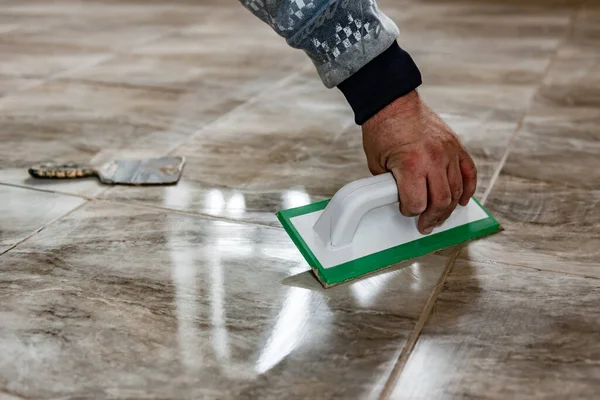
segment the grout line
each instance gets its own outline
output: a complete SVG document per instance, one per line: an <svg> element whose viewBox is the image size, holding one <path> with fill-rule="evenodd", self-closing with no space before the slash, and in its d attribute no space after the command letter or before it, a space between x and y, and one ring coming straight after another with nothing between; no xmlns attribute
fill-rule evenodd
<svg viewBox="0 0 600 400"><path fill-rule="evenodd" d="M188 216L202 219L206 219L214 221L221 221L231 223L239 224L284 231L282 227L275 226L249 221L232 219L234 218L220 217L203 213L195 213L186 211L167 208L143 203L135 201L128 202L124 202L106 199L93 199L93 201L125 206L134 206L156 210Z"/></svg>
<svg viewBox="0 0 600 400"><path fill-rule="evenodd" d="M282 78L273 84L266 87L259 91L237 106L233 108L201 127L197 131L166 150L166 155L173 155L173 153L179 150L198 136L215 125L223 122L237 113L246 109L252 105L255 101L266 93L272 91L282 88L288 83L310 69L307 67L303 67L298 70ZM96 198L105 195L114 189L112 186L103 190L94 197ZM134 146L137 141L135 141L130 145ZM143 138L139 138L140 142Z"/></svg>
<svg viewBox="0 0 600 400"><path fill-rule="evenodd" d="M239 220L226 217L221 217L203 213L197 213L158 206L136 201L121 201L87 196L79 194L56 191L45 189L40 189L32 187L0 182L0 186L4 186L27 190L79 198L86 200L86 203L93 202L102 202L125 206L135 206L163 211L163 212L179 214L203 219L207 219L217 221L221 221L238 224L249 225L259 227L280 230L284 229L281 227L244 220ZM271 214L267 211L257 211L260 213ZM113 188L112 186L108 188Z"/></svg>
<svg viewBox="0 0 600 400"><path fill-rule="evenodd" d="M5 99L13 95L18 94L24 91L39 87L51 82L67 77L71 74L80 70L93 67L110 60L118 56L130 52L136 48L142 46L149 44L155 41L160 40L179 33L190 26L188 24L184 27L174 28L174 29L155 35L137 43L131 44L130 46L118 49L110 49L105 53L93 59L94 60L85 61L71 68L56 72L48 76L42 77L28 85L24 85L16 90L5 94L0 99L0 103Z"/></svg>
<svg viewBox="0 0 600 400"><path fill-rule="evenodd" d="M433 291L428 299L420 316L413 330L409 336L406 343L402 349L394 366L384 386L384 388L379 398L384 399L389 399L395 388L395 384L400 376L410 356L420 337L422 331L444 286L445 281L451 270L458 255L462 249L462 246L458 246L453 252Z"/></svg>
<svg viewBox="0 0 600 400"><path fill-rule="evenodd" d="M455 249L450 258L433 292L428 299L420 316L404 347L400 353L392 371L385 384L379 399L389 399L395 389L395 385L404 369L412 352L420 337L423 329L433 310L435 304L443 288L444 284L452 269L460 253L467 244L462 244ZM559 51L572 36L577 15L583 7L583 2L578 8L571 13L568 31L557 46L540 78L540 80L530 99L529 104L525 109L505 149L503 156L489 181L489 185L481 199L482 205L485 205L489 195L499 176L505 164L517 136L522 127L525 120L532 108L537 94L542 86L545 79L558 57Z"/></svg>
<svg viewBox="0 0 600 400"><path fill-rule="evenodd" d="M298 70L282 78L273 84L264 88L252 96L242 103L221 115L212 121L202 127L197 131L166 151L170 155L183 147L199 135L207 130L211 127L228 119L238 112L246 109L255 103L255 101L266 93L282 88L288 83L299 76L307 70L307 67L303 67Z"/></svg>
<svg viewBox="0 0 600 400"><path fill-rule="evenodd" d="M4 186L22 189L35 191L40 192L61 195L74 197L81 198L87 200L92 200L95 198L81 194L71 193L54 190L46 189L35 187L5 182L0 181L0 186Z"/></svg>
<svg viewBox="0 0 600 400"><path fill-rule="evenodd" d="M61 219L71 214L80 209L89 203L89 201L84 201L83 203L70 210L64 214L57 217L44 225L43 225L35 230L24 238L20 240L5 250L0 252L0 256L6 254L35 235L53 224L57 222Z"/></svg>
<svg viewBox="0 0 600 400"><path fill-rule="evenodd" d="M500 266L503 268L518 268L532 270L537 271L543 273L563 275L577 278L586 279L600 280L600 277L591 276L583 274L573 273L574 272L559 271L551 270L524 265L516 264L509 264L499 261L492 260L488 260L484 261L467 258L463 258L457 257L458 258L454 261L459 260L470 262L474 262L484 264L493 267Z"/></svg>
<svg viewBox="0 0 600 400"><path fill-rule="evenodd" d="M481 200L482 204L485 204L505 164L512 149L517 136L523 127L525 120L532 110L537 95L543 85L545 79L558 57L558 54L560 50L573 35L574 26L577 15L581 10L583 6L583 2L579 7L571 13L570 22L567 33L559 43L557 46L555 51L543 72L539 82L530 99L529 104L525 109L523 114L519 120L516 128L508 142L502 157L490 180L490 184L483 195Z"/></svg>

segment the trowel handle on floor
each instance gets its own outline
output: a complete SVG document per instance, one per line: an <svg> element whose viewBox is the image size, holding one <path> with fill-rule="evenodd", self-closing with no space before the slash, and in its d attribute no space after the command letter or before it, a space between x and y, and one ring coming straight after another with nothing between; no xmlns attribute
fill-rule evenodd
<svg viewBox="0 0 600 400"><path fill-rule="evenodd" d="M97 172L96 169L88 165L84 165L75 163L66 163L62 164L58 163L49 162L36 165L28 169L29 174L33 177L38 178L67 179L81 178L86 177L97 176Z"/></svg>
<svg viewBox="0 0 600 400"><path fill-rule="evenodd" d="M312 229L324 242L333 247L343 247L351 244L362 219L369 211L387 205L399 202L397 184L391 172L351 182L339 190L330 201Z"/></svg>

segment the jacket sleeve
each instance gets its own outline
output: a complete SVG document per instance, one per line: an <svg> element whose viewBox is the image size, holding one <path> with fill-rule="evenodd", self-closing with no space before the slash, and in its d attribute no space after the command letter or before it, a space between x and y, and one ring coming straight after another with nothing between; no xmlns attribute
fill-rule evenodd
<svg viewBox="0 0 600 400"><path fill-rule="evenodd" d="M397 98L413 90L421 84L421 76L416 66L408 54L397 45L396 40L399 32L397 26L377 8L376 0L240 0L242 4L264 22L268 24L293 47L305 51L314 63L319 74L325 85L330 88L337 86L344 94L355 112L357 123L361 124L381 109Z"/></svg>

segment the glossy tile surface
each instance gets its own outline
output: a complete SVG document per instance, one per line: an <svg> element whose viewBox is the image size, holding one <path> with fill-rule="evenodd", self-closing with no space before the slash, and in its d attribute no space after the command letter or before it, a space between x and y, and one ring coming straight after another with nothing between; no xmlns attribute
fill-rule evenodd
<svg viewBox="0 0 600 400"><path fill-rule="evenodd" d="M379 0L380 7L401 25L400 44L412 53L424 75L421 95L460 136L477 163L480 178L477 194L506 228L502 233L471 243L462 251L444 283L439 281L455 249L417 259L354 283L323 291L275 217L274 212L331 197L343 184L368 175L360 132L341 93L324 88L305 55L294 50L234 0L123 0L0 0L0 253L0 385L1 398L312 398L449 398L595 398L599 380L596 311L600 273L600 176L597 169L600 111L600 5L597 1L561 0L453 1ZM27 166L46 160L100 164L114 158L151 157L168 153L184 155L188 161L179 185L167 187L105 187L93 179L66 182L30 179Z"/></svg>
<svg viewBox="0 0 600 400"><path fill-rule="evenodd" d="M600 322L594 309L600 295L600 222L599 218L600 184L598 178L598 123L600 116L600 92L598 68L600 42L597 27L590 19L599 16L600 4L590 1L576 11L569 33L559 47L535 94L533 101L511 146L507 160L487 199L486 205L506 230L489 238L469 244L460 254L448 277L414 348L407 360L397 365L398 374L391 380L387 391L392 399L511 398L552 399L572 398L595 399L600 383L600 350L595 339Z"/></svg>
<svg viewBox="0 0 600 400"><path fill-rule="evenodd" d="M69 212L78 206L84 203L84 200L76 197L65 196L2 185L0 185L0 254L53 221Z"/></svg>
<svg viewBox="0 0 600 400"><path fill-rule="evenodd" d="M311 276L304 261L283 230L211 220L150 209L99 202L87 205L57 222L2 257L0 272L0 330L0 391L19 397L50 398L58 397L113 398L147 397L160 398L295 398L373 397L381 391L385 378L412 329L445 264L445 257L430 256L368 279L326 291Z"/></svg>
<svg viewBox="0 0 600 400"><path fill-rule="evenodd" d="M363 150L360 133L352 126L352 115L339 92L324 90L321 82L311 73L295 75L286 86L278 90L270 91L248 103L241 109L212 124L206 129L198 133L176 153L186 156L187 164L180 184L173 187L139 188L116 188L105 194L105 198L122 201L137 201L157 206L220 217L279 225L274 214L280 209L303 205L332 196L343 184L369 175Z"/></svg>
<svg viewBox="0 0 600 400"><path fill-rule="evenodd" d="M598 158L600 151L600 135L597 128L600 121L600 36L589 21L590 15L600 15L600 5L583 7L577 14L572 34L559 50L536 95L530 111L517 135L501 174L488 199L488 207L499 219L506 231L486 241L472 244L461 257L478 260L526 266L553 271L559 271L600 278L600 260L598 250L600 242L600 214L597 209L600 196L600 177ZM590 47L593 42L598 45L594 50Z"/></svg>
<svg viewBox="0 0 600 400"><path fill-rule="evenodd" d="M568 276L515 267L507 267L483 263L459 261L446 281L443 291L391 397L395 399L510 398L549 399L577 398L594 399L600 384L600 346L597 340L597 333L600 328L600 317L596 310L600 295L600 280Z"/></svg>

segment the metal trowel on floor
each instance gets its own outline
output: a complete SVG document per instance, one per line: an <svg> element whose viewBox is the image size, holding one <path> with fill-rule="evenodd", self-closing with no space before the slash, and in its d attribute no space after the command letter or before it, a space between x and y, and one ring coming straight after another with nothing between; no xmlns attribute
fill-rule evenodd
<svg viewBox="0 0 600 400"><path fill-rule="evenodd" d="M28 171L32 177L50 179L70 179L96 176L103 184L144 185L159 185L174 184L179 181L185 161L185 157L175 156L166 156L157 158L114 160L97 167L90 165L85 165L73 163L44 163L30 167Z"/></svg>
<svg viewBox="0 0 600 400"><path fill-rule="evenodd" d="M411 259L470 240L500 231L500 224L474 197L465 207L458 207L446 221L429 235L422 235L417 228L418 217L404 217L399 209L397 184L391 172L349 183L338 191L331 200L326 200L301 207L282 211L277 214L281 223L324 287L328 287L352 280L407 259Z"/></svg>

